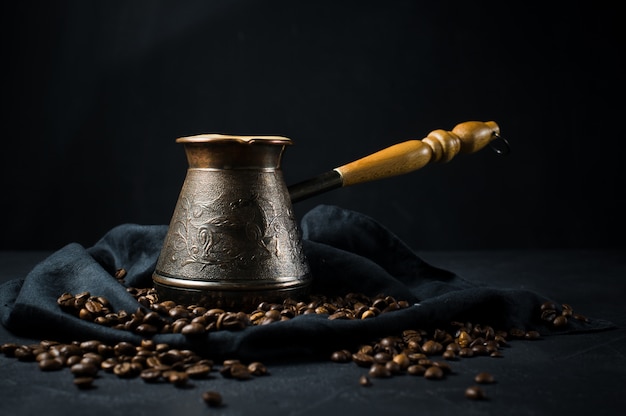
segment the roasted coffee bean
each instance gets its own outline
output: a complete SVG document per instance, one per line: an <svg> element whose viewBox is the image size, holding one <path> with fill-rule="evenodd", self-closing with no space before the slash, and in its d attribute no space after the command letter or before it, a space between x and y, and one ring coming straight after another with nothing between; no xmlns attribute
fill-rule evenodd
<svg viewBox="0 0 626 416"><path fill-rule="evenodd" d="M269 372L267 368L263 363L259 362L253 362L248 365L248 369L251 374L255 376L264 376L269 374Z"/></svg>
<svg viewBox="0 0 626 416"><path fill-rule="evenodd" d="M339 350L341 351L336 351L332 353L330 358L332 362L342 363L346 363L351 361L352 359L351 357L352 355L349 350Z"/></svg>
<svg viewBox="0 0 626 416"><path fill-rule="evenodd" d="M370 377L375 378L387 378L392 376L391 371L383 364L378 363L374 363L370 368L369 373L368 373Z"/></svg>
<svg viewBox="0 0 626 416"><path fill-rule="evenodd" d="M225 315L221 323L221 328L225 330L234 331L242 330L252 324L249 318L246 313L240 312L237 313L229 313ZM278 320L283 320L285 317L279 314Z"/></svg>
<svg viewBox="0 0 626 416"><path fill-rule="evenodd" d="M252 374L251 373L247 366L246 366L242 364L237 364L230 367L230 373L231 377L240 380L246 380L250 379Z"/></svg>
<svg viewBox="0 0 626 416"><path fill-rule="evenodd" d="M184 357L180 351L176 349L171 349L171 350L163 352L158 355L159 360L164 364L167 365L173 365L177 363L182 361Z"/></svg>
<svg viewBox="0 0 626 416"><path fill-rule="evenodd" d="M562 310L561 314L564 316L568 317L572 315L573 313L573 308L568 304L562 304Z"/></svg>
<svg viewBox="0 0 626 416"><path fill-rule="evenodd" d="M382 364L384 364L392 360L392 355L386 352L379 352L374 355L374 362Z"/></svg>
<svg viewBox="0 0 626 416"><path fill-rule="evenodd" d="M576 320L581 321L587 323L589 322L589 320L586 316L579 314L572 314L572 318Z"/></svg>
<svg viewBox="0 0 626 416"><path fill-rule="evenodd" d="M473 355L487 355L489 354L486 347L483 345L475 345L470 349L473 351Z"/></svg>
<svg viewBox="0 0 626 416"><path fill-rule="evenodd" d="M402 370L406 370L411 363L411 362L407 354L403 353L400 353L393 356L392 360L399 365Z"/></svg>
<svg viewBox="0 0 626 416"><path fill-rule="evenodd" d="M181 334L188 336L193 336L202 334L206 332L204 325L202 325L198 323L189 323L181 328Z"/></svg>
<svg viewBox="0 0 626 416"><path fill-rule="evenodd" d="M85 320L89 320L89 321L93 320L96 316L90 312L85 308L81 308L78 315L80 319Z"/></svg>
<svg viewBox="0 0 626 416"><path fill-rule="evenodd" d="M83 364L79 362L80 363L75 364L70 367L70 370L73 375L77 377L94 377L98 372L98 368L94 364L88 363Z"/></svg>
<svg viewBox="0 0 626 416"><path fill-rule="evenodd" d="M499 348L499 344L494 340L490 340L485 343L485 346L487 350L487 352L491 353L498 350Z"/></svg>
<svg viewBox="0 0 626 416"><path fill-rule="evenodd" d="M524 338L526 333L524 330L517 328L513 328L509 330L509 335L513 338L518 338L516 339Z"/></svg>
<svg viewBox="0 0 626 416"><path fill-rule="evenodd" d="M422 358L424 359L419 359L417 362L418 365L423 365L421 366L428 367L434 365L433 361L427 358Z"/></svg>
<svg viewBox="0 0 626 416"><path fill-rule="evenodd" d="M152 325L156 327L161 327L164 323L164 321L162 317L156 312L152 311L147 313L146 313L144 317L143 318L143 323L146 324Z"/></svg>
<svg viewBox="0 0 626 416"><path fill-rule="evenodd" d="M486 396L482 388L478 386L469 386L465 391L465 397L472 400L482 400L486 398Z"/></svg>
<svg viewBox="0 0 626 416"><path fill-rule="evenodd" d="M495 382L495 379L492 374L485 372L480 372L482 373L478 373L474 378L474 381L479 384L490 384Z"/></svg>
<svg viewBox="0 0 626 416"><path fill-rule="evenodd" d="M440 343L436 341L432 340L428 340L422 345L422 349L424 353L428 355L432 355L440 353L443 349L443 345Z"/></svg>
<svg viewBox="0 0 626 416"><path fill-rule="evenodd" d="M73 381L74 385L81 389L88 389L93 387L93 385L94 377L84 376L78 376L80 377L75 377Z"/></svg>
<svg viewBox="0 0 626 416"><path fill-rule="evenodd" d="M82 361L82 357L78 355L73 355L65 359L65 365L69 367L70 367L81 362Z"/></svg>
<svg viewBox="0 0 626 416"><path fill-rule="evenodd" d="M218 407L222 405L223 401L222 395L220 393L213 391L206 391L202 394L202 398L204 402L208 405L212 407Z"/></svg>
<svg viewBox="0 0 626 416"><path fill-rule="evenodd" d="M456 338L456 342L459 346L461 348L468 348L472 340L471 336L464 330L460 330L457 335Z"/></svg>
<svg viewBox="0 0 626 416"><path fill-rule="evenodd" d="M561 328L566 326L568 322L567 317L563 315L559 315L561 316L557 316L552 322L553 326L557 328Z"/></svg>
<svg viewBox="0 0 626 416"><path fill-rule="evenodd" d="M124 341L117 343L114 347L114 352L116 356L133 356L135 355L137 350L136 346L129 342L125 342Z"/></svg>
<svg viewBox="0 0 626 416"><path fill-rule="evenodd" d="M485 340L484 338L479 336L475 338L470 342L469 347L473 348L474 347L478 345L482 346L485 344Z"/></svg>
<svg viewBox="0 0 626 416"><path fill-rule="evenodd" d="M80 363L86 365L90 364L95 366L96 367L100 367L101 364L103 360L103 357L98 354L90 352L88 352L84 354L80 360Z"/></svg>
<svg viewBox="0 0 626 416"><path fill-rule="evenodd" d="M39 361L39 368L43 371L56 371L61 369L64 367L64 363L61 358L46 358Z"/></svg>
<svg viewBox="0 0 626 416"><path fill-rule="evenodd" d="M410 365L407 369L407 373L411 375L422 376L423 376L426 370L427 369L423 366L416 364L412 364L414 365Z"/></svg>
<svg viewBox="0 0 626 416"><path fill-rule="evenodd" d="M367 368L371 367L374 362L374 357L371 355L362 352L358 352L352 355L352 361L356 363L358 366Z"/></svg>
<svg viewBox="0 0 626 416"><path fill-rule="evenodd" d="M428 359L425 353L408 353L407 356L411 362L412 363L418 363L421 361L419 360Z"/></svg>
<svg viewBox="0 0 626 416"><path fill-rule="evenodd" d="M351 314L343 310L339 310L331 314L328 318L329 320L342 319L351 319Z"/></svg>
<svg viewBox="0 0 626 416"><path fill-rule="evenodd" d="M378 342L377 346L385 351L389 352L390 350L395 348L399 340L397 338L393 337L384 337Z"/></svg>
<svg viewBox="0 0 626 416"><path fill-rule="evenodd" d="M367 345L363 345L359 348L358 353L366 354L368 355L372 355L372 357L375 352L374 353L374 348L372 345L366 344Z"/></svg>
<svg viewBox="0 0 626 416"><path fill-rule="evenodd" d="M231 371L232 365L241 365L241 363L237 362L235 363L223 363L222 367L219 369L219 373L225 378L232 378L232 374Z"/></svg>
<svg viewBox="0 0 626 416"><path fill-rule="evenodd" d="M88 299L91 297L91 294L87 291L75 295L73 304L76 309L80 309L83 308Z"/></svg>
<svg viewBox="0 0 626 416"><path fill-rule="evenodd" d="M551 322L552 321L556 318L557 314L555 310L551 310L547 309L549 310L543 310L541 314L541 319L545 321Z"/></svg>
<svg viewBox="0 0 626 416"><path fill-rule="evenodd" d="M113 358L106 358L101 364L101 369L107 372L112 372L114 368L118 363L117 359Z"/></svg>
<svg viewBox="0 0 626 416"><path fill-rule="evenodd" d="M113 373L117 376L121 378L133 378L139 376L142 370L141 366L134 363L128 362L122 362L117 364L113 368Z"/></svg>
<svg viewBox="0 0 626 416"><path fill-rule="evenodd" d="M524 337L526 339L531 340L535 340L540 338L541 336L539 332L538 331L530 330L532 331L527 331Z"/></svg>
<svg viewBox="0 0 626 416"><path fill-rule="evenodd" d="M359 383L361 386L368 387L372 385L372 383L370 379L365 375L361 375L359 379Z"/></svg>
<svg viewBox="0 0 626 416"><path fill-rule="evenodd" d="M13 355L16 358L21 361L35 361L36 356L32 348L23 345L18 347L14 350Z"/></svg>
<svg viewBox="0 0 626 416"><path fill-rule="evenodd" d="M120 268L115 271L114 276L117 279L121 280L125 278L127 273L125 269L124 268Z"/></svg>
<svg viewBox="0 0 626 416"><path fill-rule="evenodd" d="M62 295L57 298L57 304L62 307L73 307L74 295L70 293L63 293Z"/></svg>
<svg viewBox="0 0 626 416"><path fill-rule="evenodd" d="M148 369L143 369L140 373L140 378L146 382L151 383L153 383L159 381L162 377L162 373L160 370L153 368L146 368Z"/></svg>
<svg viewBox="0 0 626 416"><path fill-rule="evenodd" d="M437 367L438 367L443 370L444 374L448 374L452 372L452 369L449 363L442 361L436 361L432 364Z"/></svg>
<svg viewBox="0 0 626 416"><path fill-rule="evenodd" d="M465 348L461 348L458 354L461 357L469 358L474 356L474 352L472 348L467 347Z"/></svg>
<svg viewBox="0 0 626 416"><path fill-rule="evenodd" d="M16 349L20 347L18 344L14 343L5 343L0 347L0 351L6 356L12 358L14 357L14 353Z"/></svg>
<svg viewBox="0 0 626 416"><path fill-rule="evenodd" d="M461 348L460 345L456 342L452 342L448 344L447 343L445 350L447 351L451 351L457 355Z"/></svg>
<svg viewBox="0 0 626 416"><path fill-rule="evenodd" d="M168 312L169 316L173 319L189 319L191 314L190 313L187 309L179 305L178 305L173 308L171 308Z"/></svg>
<svg viewBox="0 0 626 416"><path fill-rule="evenodd" d="M184 318L180 318L182 319L178 319L171 324L171 332L174 333L181 333L183 328L189 324L189 320Z"/></svg>
<svg viewBox="0 0 626 416"><path fill-rule="evenodd" d="M361 315L361 319L368 319L376 317L378 314L374 308L371 308L366 311L364 311Z"/></svg>
<svg viewBox="0 0 626 416"><path fill-rule="evenodd" d="M389 372L393 375L399 374L403 372L399 364L392 360L385 363L385 366Z"/></svg>
<svg viewBox="0 0 626 416"><path fill-rule="evenodd" d="M179 371L170 371L168 372L167 373L167 381L177 387L182 387L187 385L189 377L187 373Z"/></svg>
<svg viewBox="0 0 626 416"><path fill-rule="evenodd" d="M205 378L208 376L212 369L209 365L203 364L198 364L196 363L185 369L185 371L190 378L195 379Z"/></svg>
<svg viewBox="0 0 626 416"><path fill-rule="evenodd" d="M439 367L434 365L427 368L426 369L423 376L428 379L434 380L435 379L442 379L444 376L444 371Z"/></svg>
<svg viewBox="0 0 626 416"><path fill-rule="evenodd" d="M86 310L92 314L96 315L102 312L103 306L100 302L95 299L88 299L85 303L84 307Z"/></svg>
<svg viewBox="0 0 626 416"><path fill-rule="evenodd" d="M86 352L98 352L98 347L103 344L98 340L87 340L89 341L85 341L81 342L79 346L81 350L85 351Z"/></svg>

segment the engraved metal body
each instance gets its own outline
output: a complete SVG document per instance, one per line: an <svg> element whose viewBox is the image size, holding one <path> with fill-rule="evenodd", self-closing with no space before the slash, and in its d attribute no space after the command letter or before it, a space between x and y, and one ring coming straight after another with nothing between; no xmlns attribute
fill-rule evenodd
<svg viewBox="0 0 626 416"><path fill-rule="evenodd" d="M184 145L189 166L153 276L153 282L161 300L172 300L182 304L196 304L214 307L252 307L262 300L277 300L288 297L298 298L306 294L310 285L310 273L301 245L300 232L293 213L291 201L280 168L281 159L286 145L292 144L288 138L273 136L231 136L212 134L181 138L176 141Z"/></svg>

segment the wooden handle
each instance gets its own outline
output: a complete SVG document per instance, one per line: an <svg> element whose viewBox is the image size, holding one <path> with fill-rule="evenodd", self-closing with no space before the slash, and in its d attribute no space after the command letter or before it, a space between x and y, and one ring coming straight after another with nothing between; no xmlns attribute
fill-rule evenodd
<svg viewBox="0 0 626 416"><path fill-rule="evenodd" d="M483 148L501 132L498 126L494 121L485 122L473 121L457 124L452 131L434 130L421 140L410 140L394 145L355 161L334 169L342 177L342 187L400 175L414 171L423 167L432 162L448 162L459 153L473 153Z"/></svg>

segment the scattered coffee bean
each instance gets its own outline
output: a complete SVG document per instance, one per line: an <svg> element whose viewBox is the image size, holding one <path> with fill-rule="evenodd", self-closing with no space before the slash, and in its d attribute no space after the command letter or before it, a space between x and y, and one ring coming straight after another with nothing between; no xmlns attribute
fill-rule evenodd
<svg viewBox="0 0 626 416"><path fill-rule="evenodd" d="M495 382L495 379L492 374L485 372L480 372L482 373L478 373L474 378L474 381L479 384L490 384Z"/></svg>
<svg viewBox="0 0 626 416"><path fill-rule="evenodd" d="M359 383L361 386L368 387L372 385L372 383L370 379L365 375L361 375L359 379Z"/></svg>
<svg viewBox="0 0 626 416"><path fill-rule="evenodd" d="M126 277L127 272L126 271L124 268L119 268L121 269L117 269L113 276L117 279L122 280Z"/></svg>
<svg viewBox="0 0 626 416"><path fill-rule="evenodd" d="M56 358L47 358L40 361L39 362L39 368L43 371L56 371L62 369L64 366L62 359Z"/></svg>
<svg viewBox="0 0 626 416"><path fill-rule="evenodd" d="M88 389L93 387L93 385L94 377L85 376L81 376L79 377L75 377L73 381L74 385L81 389Z"/></svg>
<svg viewBox="0 0 626 416"><path fill-rule="evenodd" d="M331 361L339 363L346 363L351 361L352 360L351 356L352 356L351 352L347 350L339 350L341 351L336 351L331 354Z"/></svg>
<svg viewBox="0 0 626 416"><path fill-rule="evenodd" d="M251 374L255 376L264 376L269 374L269 372L267 368L263 363L259 362L253 362L248 365L248 369Z"/></svg>
<svg viewBox="0 0 626 416"><path fill-rule="evenodd" d="M437 379L442 379L444 376L444 372L440 367L436 366L431 366L427 368L426 369L423 376L428 379L434 380Z"/></svg>
<svg viewBox="0 0 626 416"><path fill-rule="evenodd" d="M414 375L423 376L426 370L427 369L423 366L416 364L412 365L407 368L407 373L411 375Z"/></svg>
<svg viewBox="0 0 626 416"><path fill-rule="evenodd" d="M202 398L204 402L208 405L212 407L217 407L222 405L223 401L223 399L220 393L213 391L206 391L202 394Z"/></svg>
<svg viewBox="0 0 626 416"><path fill-rule="evenodd" d="M540 333L537 331L532 330L527 332L526 332L524 337L526 338L524 339L533 340L540 339L541 337Z"/></svg>
<svg viewBox="0 0 626 416"><path fill-rule="evenodd" d="M140 378L147 382L151 383L156 382L160 380L162 376L162 372L158 369L154 368L146 368L140 372Z"/></svg>
<svg viewBox="0 0 626 416"><path fill-rule="evenodd" d="M469 386L465 391L465 397L472 400L482 400L486 398L486 396L482 388L478 386Z"/></svg>
<svg viewBox="0 0 626 416"><path fill-rule="evenodd" d="M190 378L195 379L206 378L211 371L211 366L206 364L196 363L198 364L193 364L185 370L185 371Z"/></svg>
<svg viewBox="0 0 626 416"><path fill-rule="evenodd" d="M80 363L80 362L71 366L70 370L73 375L77 377L94 377L98 372L98 368L94 364L88 363Z"/></svg>
<svg viewBox="0 0 626 416"><path fill-rule="evenodd" d="M375 378L386 378L391 377L391 373L389 369L383 364L379 363L374 363L370 368L369 373L368 373L370 377Z"/></svg>
<svg viewBox="0 0 626 416"><path fill-rule="evenodd" d="M555 317L552 323L556 328L562 328L566 326L568 322L567 318L565 315L561 315L556 317Z"/></svg>

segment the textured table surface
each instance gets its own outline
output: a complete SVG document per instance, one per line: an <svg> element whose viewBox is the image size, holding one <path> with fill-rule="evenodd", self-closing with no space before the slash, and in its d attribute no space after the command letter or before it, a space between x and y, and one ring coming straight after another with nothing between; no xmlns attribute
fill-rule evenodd
<svg viewBox="0 0 626 416"><path fill-rule="evenodd" d="M588 316L612 321L617 328L601 332L550 336L534 341L513 341L503 351L503 358L476 357L450 362L453 372L441 380L434 381L406 375L374 380L371 387L359 386L358 379L366 371L352 363L342 364L308 360L264 363L269 367L271 376L244 381L225 379L218 374L208 379L195 381L187 388L177 388L168 384L148 384L139 379L121 379L109 374L101 374L92 390L78 390L72 383L72 376L67 369L59 372L41 372L36 365L0 355L0 415L15 415L87 413L91 415L128 414L137 415L194 415L198 414L248 415L279 414L283 415L410 414L521 414L620 414L626 406L626 316L626 250L551 250L545 251L505 251L417 252L423 259L436 266L450 270L472 281L505 288L522 288L536 291L573 307L575 311ZM0 283L25 276L35 264L50 253L44 252L0 252ZM474 375L485 370L495 376L497 382L484 387L488 400L472 401L464 397L465 388L473 384ZM209 409L200 397L205 390L220 391L225 405ZM8 342L31 344L41 340L19 338L0 326L0 344Z"/></svg>

